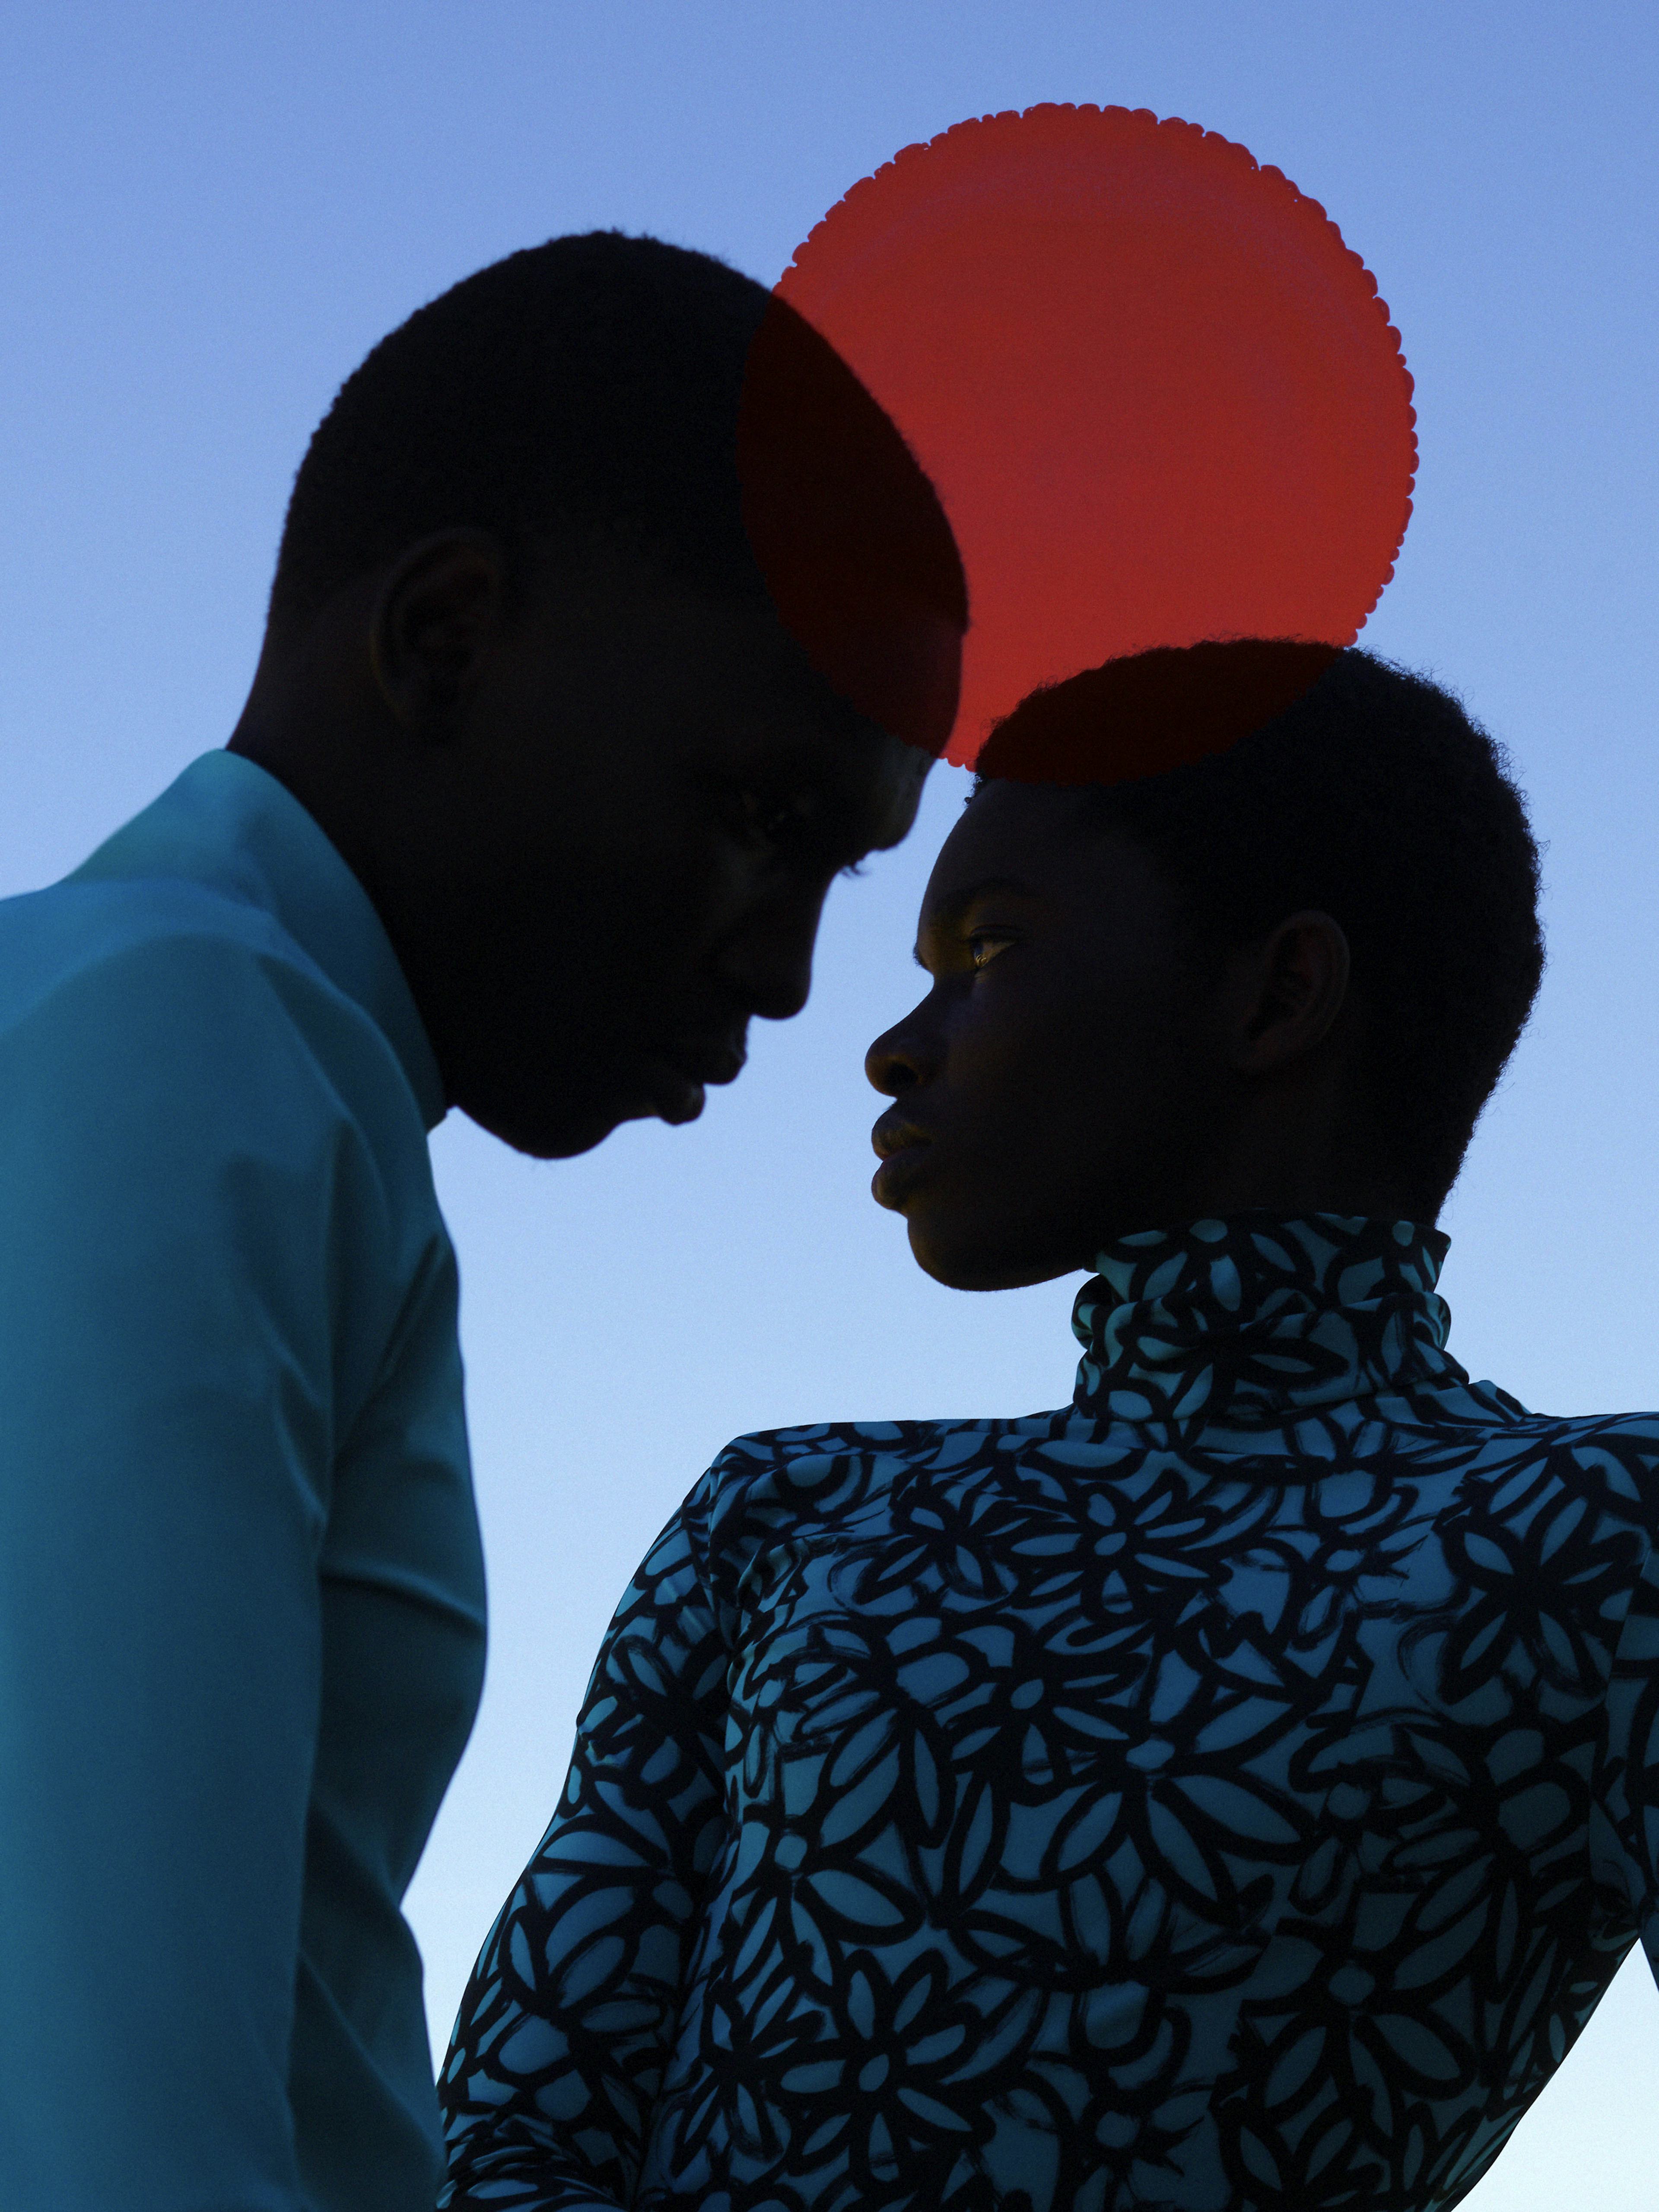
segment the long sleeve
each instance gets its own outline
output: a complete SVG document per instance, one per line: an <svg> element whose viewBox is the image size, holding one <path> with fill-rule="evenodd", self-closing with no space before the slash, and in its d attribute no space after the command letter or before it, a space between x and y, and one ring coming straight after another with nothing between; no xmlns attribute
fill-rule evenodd
<svg viewBox="0 0 1659 2212"><path fill-rule="evenodd" d="M1601 1817L1592 1830L1597 1882L1617 1896L1621 1893L1656 1977L1659 1980L1659 1548L1651 1550L1632 1594L1620 1638L1607 1692L1607 1740L1604 1772L1597 1793Z"/></svg>
<svg viewBox="0 0 1659 2212"><path fill-rule="evenodd" d="M506 2212L581 2212L632 2202L653 2108L671 2051L681 1990L698 1938L702 1895L724 1832L723 1773L728 1655L684 1516L675 1517L647 1559L611 1623L591 1681L559 1809L486 1943L464 1999L440 2085L450 2147L450 2183L441 2205Z"/></svg>
<svg viewBox="0 0 1659 2212"><path fill-rule="evenodd" d="M362 1018L302 971L228 943L189 936L123 949L47 980L0 1032L0 2202L11 2212L298 2212L305 2202L289 2094L306 1842L323 1664L319 1571L334 1455L396 1322L376 1304L386 1238L383 1194L360 1130L325 1073L319 1042Z"/></svg>

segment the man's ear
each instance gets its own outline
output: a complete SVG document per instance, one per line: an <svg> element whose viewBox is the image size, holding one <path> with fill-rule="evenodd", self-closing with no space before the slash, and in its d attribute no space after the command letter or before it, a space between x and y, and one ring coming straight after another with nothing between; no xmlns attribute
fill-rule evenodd
<svg viewBox="0 0 1659 2212"><path fill-rule="evenodd" d="M1332 915L1309 909L1289 915L1263 940L1234 955L1233 1018L1230 1056L1233 1067L1243 1074L1267 1074L1309 1054L1328 1036L1346 1001L1352 958L1346 934Z"/></svg>
<svg viewBox="0 0 1659 2212"><path fill-rule="evenodd" d="M410 735L424 743L443 743L450 738L484 647L499 631L507 617L509 581L507 559L498 540L483 530L458 528L434 534L405 550L382 583L371 619L369 645L374 680L388 708Z"/></svg>

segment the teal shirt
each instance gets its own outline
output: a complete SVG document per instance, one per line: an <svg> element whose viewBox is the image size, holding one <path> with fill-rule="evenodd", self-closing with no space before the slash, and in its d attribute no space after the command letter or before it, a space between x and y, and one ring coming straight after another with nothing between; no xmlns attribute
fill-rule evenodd
<svg viewBox="0 0 1659 2212"><path fill-rule="evenodd" d="M395 955L368 897L314 821L260 768L223 751L205 757L64 883L0 905L0 2206L20 2212L429 2212L440 2166L418 1953L399 1905L471 1726L483 1677L484 1589L464 1425L453 1256L435 1199L425 1140L445 1109L436 1065Z"/></svg>

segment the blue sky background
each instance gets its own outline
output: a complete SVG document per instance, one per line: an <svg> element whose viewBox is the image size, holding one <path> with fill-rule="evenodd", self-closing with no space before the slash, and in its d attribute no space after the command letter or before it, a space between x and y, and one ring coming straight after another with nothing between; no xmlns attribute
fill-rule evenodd
<svg viewBox="0 0 1659 2212"><path fill-rule="evenodd" d="M507 250L562 231L614 224L714 250L769 282L847 186L902 147L976 112L1059 99L1149 106L1238 138L1323 203L1381 281L1417 380L1422 454L1415 520L1367 641L1455 685L1511 749L1547 848L1551 966L1539 1011L1448 1212L1455 1350L1532 1403L1566 1413L1659 1403L1659 1164L1652 1135L1659 1079L1659 776L1654 740L1659 13L1650 6L1063 0L334 0L16 4L0 26L0 894L50 880L232 727L252 668L287 484L316 417L367 347L427 296ZM484 1711L411 1896L441 2042L477 1945L556 1799L582 1683L612 1601L672 1505L730 1433L818 1417L1014 1413L1070 1392L1069 1283L988 1298L944 1292L911 1267L899 1225L870 1204L863 1045L915 995L907 952L922 878L967 784L941 770L910 845L833 894L812 1004L798 1022L760 1032L750 1073L689 1131L632 1126L583 1161L535 1167L457 1123L435 1139L439 1182L461 1255L473 1428L495 1624ZM1650 2212L1659 2154L1659 1998L1636 1961L1492 2177L1467 2201L1481 2212Z"/></svg>

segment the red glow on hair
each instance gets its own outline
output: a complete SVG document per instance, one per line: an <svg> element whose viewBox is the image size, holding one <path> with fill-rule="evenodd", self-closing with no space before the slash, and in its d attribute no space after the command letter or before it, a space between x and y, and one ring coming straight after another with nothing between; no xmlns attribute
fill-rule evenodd
<svg viewBox="0 0 1659 2212"><path fill-rule="evenodd" d="M937 755L956 722L966 600L958 554L939 502L894 425L820 333L775 296L769 304L749 349L736 427L744 528L780 618L822 676L859 711L902 740Z"/></svg>
<svg viewBox="0 0 1659 2212"><path fill-rule="evenodd" d="M967 122L901 155L848 193L806 240L777 289L827 337L900 428L938 490L966 566L972 622L964 646L960 712L946 757L971 763L991 725L1034 688L1126 656L1224 637L1351 643L1390 576L1408 517L1416 456L1410 378L1375 282L1317 204L1243 148L1184 122L1119 109L1049 106Z"/></svg>

